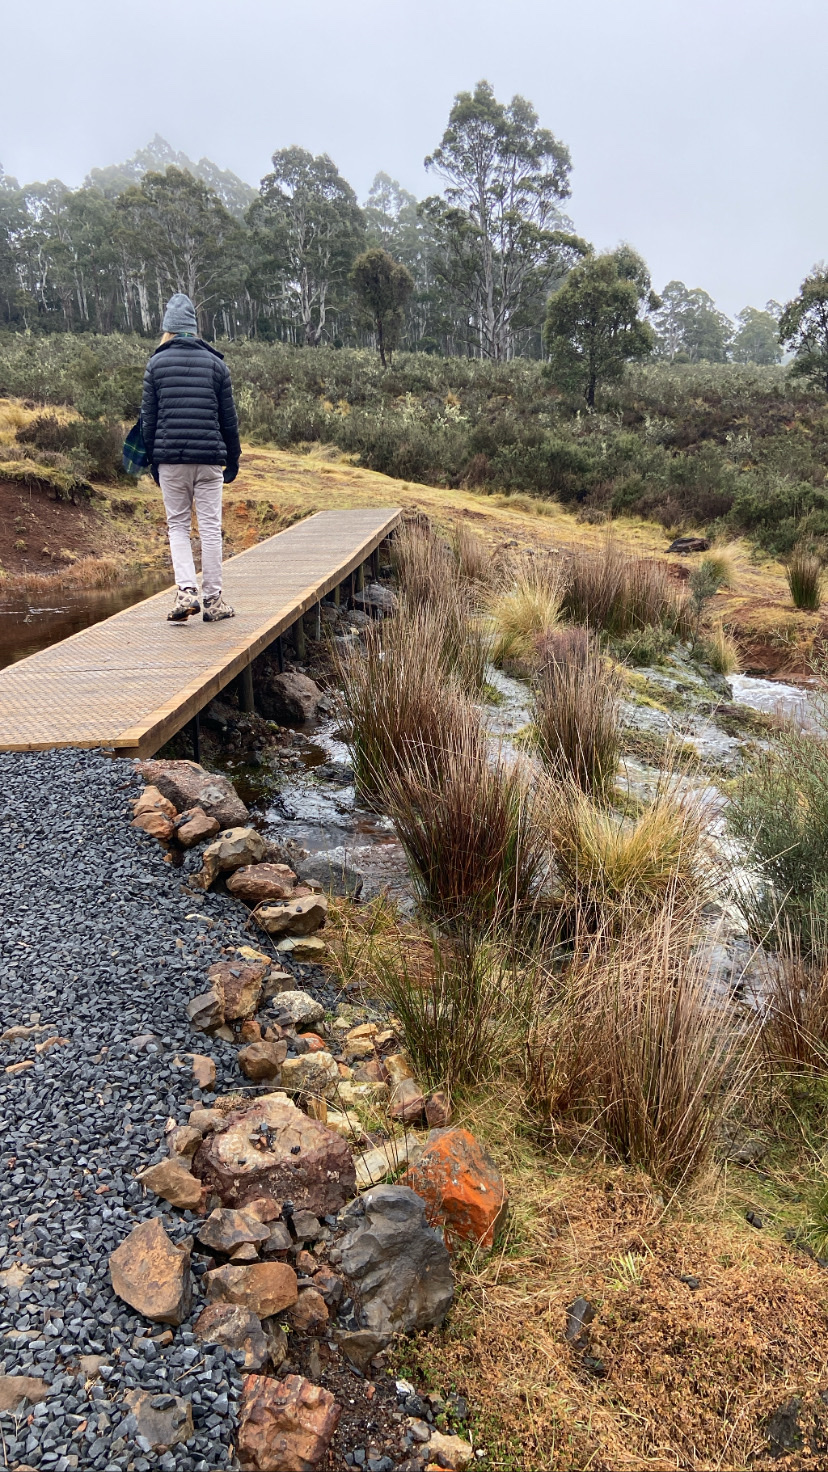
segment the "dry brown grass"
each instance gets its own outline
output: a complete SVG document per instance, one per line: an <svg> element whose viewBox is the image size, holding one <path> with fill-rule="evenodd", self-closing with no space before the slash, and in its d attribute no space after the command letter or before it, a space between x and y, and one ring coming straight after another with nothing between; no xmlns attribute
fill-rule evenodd
<svg viewBox="0 0 828 1472"><path fill-rule="evenodd" d="M49 574L32 573L0 575L0 588L5 596L22 593L32 596L45 596L53 593L57 587L64 590L97 589L113 587L124 574L124 566L116 558L88 556L79 559L67 567Z"/></svg>
<svg viewBox="0 0 828 1472"><path fill-rule="evenodd" d="M537 745L545 764L556 777L571 778L578 787L599 799L606 799L614 787L620 753L621 739L619 720L622 683L620 673L593 648L585 631L580 639L575 636L582 631L569 630L567 638L547 638L543 650L544 657L534 697L534 726Z"/></svg>
<svg viewBox="0 0 828 1472"><path fill-rule="evenodd" d="M559 624L563 592L560 565L548 559L541 561L518 559L511 585L490 598L489 609L495 632L492 653L493 662L516 674L530 674L536 670L541 659L540 650L544 640Z"/></svg>
<svg viewBox="0 0 828 1472"><path fill-rule="evenodd" d="M654 625L662 624L672 629L682 628L686 620L682 599L677 594L667 563L653 558L627 555L613 539L607 539L601 553L576 550L567 566L563 609L574 621L619 636Z"/></svg>
<svg viewBox="0 0 828 1472"><path fill-rule="evenodd" d="M772 1071L790 1074L828 1074L828 955L823 945L818 945L810 956L804 954L800 941L790 928L783 929L781 951L767 956L762 968L761 1000L764 1011L762 1038L766 1059Z"/></svg>

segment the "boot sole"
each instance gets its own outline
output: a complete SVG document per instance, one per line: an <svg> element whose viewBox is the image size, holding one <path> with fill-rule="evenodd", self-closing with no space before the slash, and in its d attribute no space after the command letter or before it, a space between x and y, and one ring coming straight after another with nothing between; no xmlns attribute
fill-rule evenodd
<svg viewBox="0 0 828 1472"><path fill-rule="evenodd" d="M185 621L191 617L196 616L200 610L197 608L176 613L172 612L167 615L167 621L176 622L181 622Z"/></svg>

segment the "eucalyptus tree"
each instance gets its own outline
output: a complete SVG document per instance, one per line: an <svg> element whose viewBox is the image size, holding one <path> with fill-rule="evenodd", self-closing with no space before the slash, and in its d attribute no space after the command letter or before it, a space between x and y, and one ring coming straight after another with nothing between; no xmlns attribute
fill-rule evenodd
<svg viewBox="0 0 828 1472"><path fill-rule="evenodd" d="M626 245L601 255L590 254L572 269L559 290L549 300L544 332L551 376L562 388L582 391L590 408L594 406L596 390L600 383L620 379L626 362L646 358L653 350L656 335L643 314L658 307L660 301L651 291L649 273L641 257Z"/></svg>
<svg viewBox="0 0 828 1472"><path fill-rule="evenodd" d="M793 375L805 378L828 393L828 268L821 264L815 266L803 282L798 296L785 306L779 322L779 336L782 344L795 354L791 369Z"/></svg>
<svg viewBox="0 0 828 1472"><path fill-rule="evenodd" d="M376 336L377 346L383 367L387 367L386 352L389 358L399 343L404 321L404 309L414 289L414 281L407 267L394 259L387 251L374 246L357 257L352 268L351 281L362 309L367 317Z"/></svg>

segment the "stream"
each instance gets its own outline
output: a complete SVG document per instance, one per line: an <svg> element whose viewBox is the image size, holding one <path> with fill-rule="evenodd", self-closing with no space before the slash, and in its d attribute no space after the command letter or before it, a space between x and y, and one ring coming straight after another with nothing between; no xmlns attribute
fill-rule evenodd
<svg viewBox="0 0 828 1472"><path fill-rule="evenodd" d="M30 598L26 594L4 598L0 587L0 669L50 646L170 586L169 571L155 571L106 589L64 589L56 579L53 593Z"/></svg>

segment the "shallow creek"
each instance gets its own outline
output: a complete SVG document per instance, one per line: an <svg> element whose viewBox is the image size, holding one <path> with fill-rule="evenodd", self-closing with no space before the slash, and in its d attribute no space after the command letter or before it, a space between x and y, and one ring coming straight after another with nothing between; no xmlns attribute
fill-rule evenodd
<svg viewBox="0 0 828 1472"><path fill-rule="evenodd" d="M149 573L120 584L116 588L66 590L56 580L53 592L32 597L22 594L4 597L0 593L0 668L40 651L170 586L170 571Z"/></svg>

